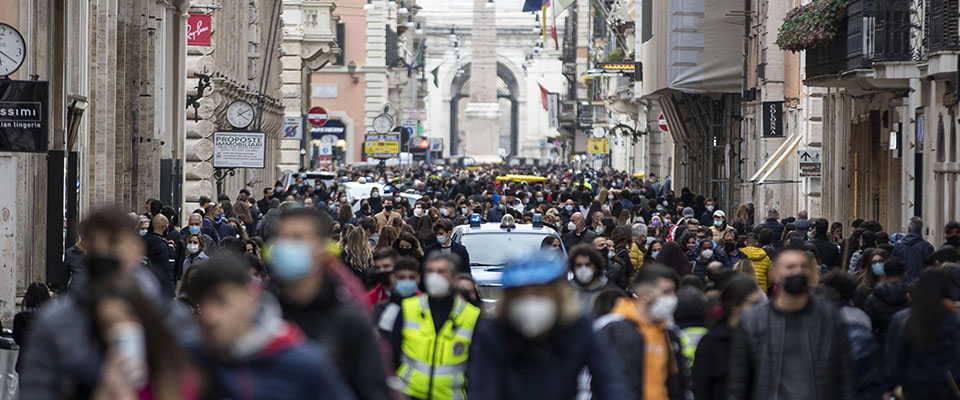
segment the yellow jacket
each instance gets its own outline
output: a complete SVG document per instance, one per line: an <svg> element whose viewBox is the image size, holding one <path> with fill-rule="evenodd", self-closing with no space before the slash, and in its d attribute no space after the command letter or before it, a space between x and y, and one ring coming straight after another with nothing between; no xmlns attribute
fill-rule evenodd
<svg viewBox="0 0 960 400"><path fill-rule="evenodd" d="M769 286L767 279L767 275L771 265L771 260L763 249L756 247L748 246L741 249L741 250L752 262L755 272L758 284L763 291L766 292Z"/></svg>
<svg viewBox="0 0 960 400"><path fill-rule="evenodd" d="M643 264L644 256L644 252L635 242L631 244L629 251L629 255L631 263L635 270L639 270Z"/></svg>

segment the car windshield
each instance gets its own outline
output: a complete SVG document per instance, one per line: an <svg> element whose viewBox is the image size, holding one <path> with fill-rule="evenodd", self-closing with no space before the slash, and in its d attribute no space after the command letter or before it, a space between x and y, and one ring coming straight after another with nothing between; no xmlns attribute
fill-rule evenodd
<svg viewBox="0 0 960 400"><path fill-rule="evenodd" d="M500 232L494 233L466 234L462 237L460 243L465 246L470 257L471 265L501 265L511 258L527 252L538 251L543 240L549 234L545 233L532 233Z"/></svg>

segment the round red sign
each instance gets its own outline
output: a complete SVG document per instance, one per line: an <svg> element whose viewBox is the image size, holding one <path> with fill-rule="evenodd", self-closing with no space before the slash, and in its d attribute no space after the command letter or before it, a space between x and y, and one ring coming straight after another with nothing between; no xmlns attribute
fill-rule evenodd
<svg viewBox="0 0 960 400"><path fill-rule="evenodd" d="M661 113L658 118L658 124L660 129L664 132L668 132L668 128L667 123L665 116Z"/></svg>
<svg viewBox="0 0 960 400"><path fill-rule="evenodd" d="M328 116L327 111L323 108L318 106L316 107L312 107L308 112L308 120L311 125L316 126L323 126L328 120Z"/></svg>

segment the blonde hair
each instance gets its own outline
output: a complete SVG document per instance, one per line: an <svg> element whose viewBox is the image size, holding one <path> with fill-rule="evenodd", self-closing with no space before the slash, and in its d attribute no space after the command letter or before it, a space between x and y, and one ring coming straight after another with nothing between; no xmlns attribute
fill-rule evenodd
<svg viewBox="0 0 960 400"><path fill-rule="evenodd" d="M733 271L739 274L742 274L751 278L756 282L757 280L755 269L751 260L747 259L743 259L734 264Z"/></svg>
<svg viewBox="0 0 960 400"><path fill-rule="evenodd" d="M347 254L346 261L352 268L361 271L373 264L373 256L366 234L363 229L353 229L348 235L344 249Z"/></svg>

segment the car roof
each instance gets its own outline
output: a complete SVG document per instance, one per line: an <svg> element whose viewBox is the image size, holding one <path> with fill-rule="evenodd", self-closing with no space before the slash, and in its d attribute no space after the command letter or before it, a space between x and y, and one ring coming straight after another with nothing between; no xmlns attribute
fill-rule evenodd
<svg viewBox="0 0 960 400"><path fill-rule="evenodd" d="M454 228L454 234L461 234L463 235L508 232L507 228L501 228L500 223L492 222L483 223L478 227L472 227L469 225L459 225ZM509 230L510 233L531 234L548 234L559 237L560 235L553 229L547 226L535 227L531 224L518 224Z"/></svg>

